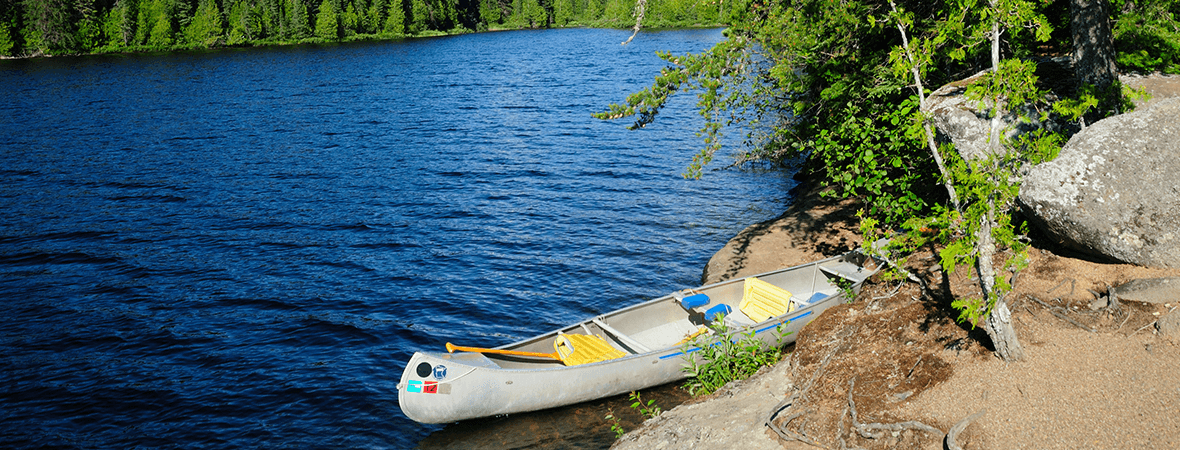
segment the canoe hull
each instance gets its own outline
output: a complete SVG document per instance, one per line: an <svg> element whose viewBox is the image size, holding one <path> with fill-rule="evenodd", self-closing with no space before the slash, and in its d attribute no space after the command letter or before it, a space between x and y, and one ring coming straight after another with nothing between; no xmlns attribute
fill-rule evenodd
<svg viewBox="0 0 1180 450"><path fill-rule="evenodd" d="M398 385L400 406L405 416L422 423L446 423L475 418L532 411L568 405L630 392L685 379L686 357L699 358L698 348L688 348L670 343L656 350L649 350L615 359L590 364L567 366L556 360L470 353L416 352L409 361ZM845 290L834 291L803 308L736 330L747 333L752 329L762 342L784 345L793 342L799 330L829 307L847 300ZM654 317L667 310L665 304L674 304L675 299L667 296L594 318L598 321L612 320L623 325L628 324L628 317ZM556 335L555 331L499 348L539 350ZM740 279L698 288L720 297L742 283ZM593 325L588 321L560 330L569 334ZM852 278L854 291L869 273L862 272ZM806 267L800 267L764 274L769 279L774 279L774 274Z"/></svg>

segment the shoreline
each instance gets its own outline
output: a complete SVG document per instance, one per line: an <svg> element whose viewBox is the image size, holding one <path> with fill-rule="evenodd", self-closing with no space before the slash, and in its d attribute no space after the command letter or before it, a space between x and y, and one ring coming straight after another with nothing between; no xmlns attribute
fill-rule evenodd
<svg viewBox="0 0 1180 450"><path fill-rule="evenodd" d="M139 46L81 53L48 54L44 53L28 54L16 56L0 54L0 60L35 60L45 58L68 57L79 57L109 55L166 54L200 51L219 51L223 50L314 45L330 45L366 42L387 42L488 33L533 30L588 29L604 29L630 31L633 25L610 26L606 23L573 24L565 26L508 28L492 27L484 30L460 28L449 30L431 30L416 35L406 34L359 34L334 40L311 37L290 41L253 41L232 45L228 44L208 46L190 45L176 45L165 48L158 48ZM707 25L696 24L684 26L644 26L640 31L689 30L727 28L725 24Z"/></svg>
<svg viewBox="0 0 1180 450"><path fill-rule="evenodd" d="M1180 444L1180 343L1144 331L1167 307L1123 302L1122 310L1091 310L1092 292L1139 278L1180 276L1180 270L1147 268L1123 264L1101 264L1074 257L1036 240L1029 254L1033 264L1021 274L1013 292L1012 317L1029 357L1023 362L1006 365L992 354L981 331L957 322L948 299L969 294L974 285L967 270L945 275L938 270L934 253L916 253L907 269L926 278L933 291L925 295L914 284L870 280L856 302L831 308L801 331L793 352L779 363L711 395L683 403L624 435L611 446L618 449L683 448L815 448L804 439L835 447L944 449L945 435L907 429L868 439L853 430L849 406L859 411L858 423L919 421L946 433L960 420L982 409L988 411L958 435L957 443L967 448L1177 448ZM859 245L855 201L822 198L816 188L802 189L796 200L780 217L748 226L717 251L703 270L702 282L709 283L797 264ZM798 405L787 405L775 415L776 424L805 438L783 440L765 424L774 407L814 377L815 381Z"/></svg>

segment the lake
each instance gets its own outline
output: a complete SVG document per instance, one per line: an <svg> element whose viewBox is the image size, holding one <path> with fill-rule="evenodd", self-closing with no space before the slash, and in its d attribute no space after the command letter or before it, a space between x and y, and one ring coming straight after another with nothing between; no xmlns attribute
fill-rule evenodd
<svg viewBox="0 0 1180 450"><path fill-rule="evenodd" d="M0 61L0 274L0 294L6 310L0 331L0 440L10 447L81 448L304 448L511 447L600 448L613 439L599 405L443 427L410 422L398 409L396 386L405 362L416 349L442 349L445 342L490 348L544 332L561 325L698 284L709 257L745 226L777 216L786 208L795 183L789 171L771 168L710 171L698 182L680 176L701 143L694 95L678 95L657 122L640 131L589 117L649 84L663 63L654 51L701 52L722 39L721 30L650 31L621 47L630 30L565 29L490 33L388 42ZM540 445L534 423L565 415L583 418ZM493 428L521 437L488 439Z"/></svg>

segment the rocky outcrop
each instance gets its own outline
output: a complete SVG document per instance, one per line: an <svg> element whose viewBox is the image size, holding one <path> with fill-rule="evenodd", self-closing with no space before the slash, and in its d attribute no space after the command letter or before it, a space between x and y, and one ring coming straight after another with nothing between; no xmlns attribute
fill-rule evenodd
<svg viewBox="0 0 1180 450"><path fill-rule="evenodd" d="M979 106L979 102L965 98L966 87L984 75L986 70L966 79L948 84L931 93L927 100L925 112L931 115L931 122L937 130L940 140L953 142L957 152L965 159L983 159L992 153L991 120ZM1052 129L1057 126L1051 122L1044 124L1025 120L1015 113L1010 111L1001 117L999 126L1008 139L1013 139L1022 134L1047 126ZM1025 117L1037 118L1038 114L1034 110L1019 111Z"/></svg>
<svg viewBox="0 0 1180 450"><path fill-rule="evenodd" d="M1056 241L1087 254L1150 267L1180 268L1180 162L1180 99L1168 99L1147 109L1113 117L1098 122L1072 137L1055 160L1033 167L1026 176L1018 200L1034 223Z"/></svg>
<svg viewBox="0 0 1180 450"><path fill-rule="evenodd" d="M1161 336L1171 340L1176 343L1180 343L1180 312L1173 311L1159 318L1156 323L1157 333Z"/></svg>
<svg viewBox="0 0 1180 450"><path fill-rule="evenodd" d="M1145 303L1163 304L1171 302L1180 302L1180 277L1136 279L1114 288L1114 293L1120 301L1133 301Z"/></svg>

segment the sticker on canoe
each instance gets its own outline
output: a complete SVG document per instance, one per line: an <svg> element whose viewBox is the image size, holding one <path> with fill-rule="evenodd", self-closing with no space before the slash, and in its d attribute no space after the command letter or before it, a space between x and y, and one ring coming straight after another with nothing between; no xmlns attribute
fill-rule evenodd
<svg viewBox="0 0 1180 450"><path fill-rule="evenodd" d="M433 375L436 380L441 381L446 378L447 368L443 365L438 365L433 367Z"/></svg>
<svg viewBox="0 0 1180 450"><path fill-rule="evenodd" d="M407 387L407 392L410 393L437 394L450 394L450 384L441 384L436 381L421 381L409 380Z"/></svg>

